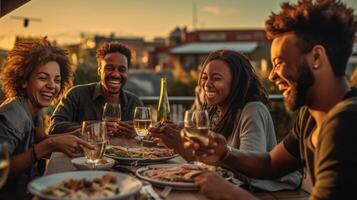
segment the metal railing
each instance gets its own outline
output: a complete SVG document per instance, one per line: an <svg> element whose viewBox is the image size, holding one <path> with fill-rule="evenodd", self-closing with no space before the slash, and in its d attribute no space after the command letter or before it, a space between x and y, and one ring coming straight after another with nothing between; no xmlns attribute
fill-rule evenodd
<svg viewBox="0 0 357 200"><path fill-rule="evenodd" d="M195 97L193 96L169 96L170 107L171 115L171 120L174 122L182 122L185 110L189 109L192 105L194 101ZM142 96L144 97L140 97L140 98L146 106L152 107L153 113L152 112L154 120L156 115L156 110L159 99L159 97L157 96ZM283 96L278 94L270 94L269 97L270 101L275 102L282 102L283 100Z"/></svg>

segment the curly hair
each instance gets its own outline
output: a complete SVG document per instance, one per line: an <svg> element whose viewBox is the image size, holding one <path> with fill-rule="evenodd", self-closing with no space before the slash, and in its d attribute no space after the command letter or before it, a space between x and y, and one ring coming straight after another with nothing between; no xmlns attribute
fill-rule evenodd
<svg viewBox="0 0 357 200"><path fill-rule="evenodd" d="M106 54L117 52L127 57L128 63L128 68L131 64L131 58L132 56L130 48L123 44L124 43L114 42L106 42L102 44L100 48L97 49L96 54L98 65L100 65L100 60L104 58Z"/></svg>
<svg viewBox="0 0 357 200"><path fill-rule="evenodd" d="M273 13L265 23L267 35L269 39L273 39L285 33L290 32L295 33L298 39L298 47L302 53L308 53L316 45L322 45L326 51L334 72L336 76L345 76L345 70L348 59L352 52L352 48L356 30L357 28L357 23L354 17L352 8L348 8L339 0L299 0L297 4L295 5L285 2L281 4L282 10L278 14Z"/></svg>
<svg viewBox="0 0 357 200"><path fill-rule="evenodd" d="M208 63L214 60L218 60L222 61L227 64L228 67L232 76L231 89L228 96L225 100L224 104L228 105L229 108L222 118L221 118L216 126L215 126L213 131L220 133L227 138L230 136L233 130L234 126L235 119L239 110L243 108L248 102L259 101L269 106L269 102L265 88L262 85L255 71L248 58L242 54L234 51L226 50L219 50L209 54L203 63L200 73L198 81L198 85L203 89L202 78L203 73ZM208 106L205 99L203 108L208 109L211 122L218 109L218 106Z"/></svg>
<svg viewBox="0 0 357 200"><path fill-rule="evenodd" d="M25 39L18 41L15 45L13 49L8 52L7 58L1 72L1 80L3 84L3 90L7 98L15 97L19 96L26 97L26 93L22 86L25 83L30 80L31 73L37 67L45 64L51 61L55 61L59 64L61 73L61 88L58 95L55 100L62 96L67 89L72 86L72 80L73 72L70 63L70 61L65 50L59 48L51 45L49 41L45 38L41 39Z"/></svg>

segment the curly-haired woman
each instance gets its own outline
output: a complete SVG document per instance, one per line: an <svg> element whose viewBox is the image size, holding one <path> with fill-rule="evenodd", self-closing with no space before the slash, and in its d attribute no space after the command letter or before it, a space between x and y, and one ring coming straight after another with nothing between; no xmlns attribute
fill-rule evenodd
<svg viewBox="0 0 357 200"><path fill-rule="evenodd" d="M26 191L28 182L38 175L36 168L37 162L40 159L54 151L62 152L72 157L81 155L80 149L82 145L88 148L93 148L90 144L72 135L62 135L54 137L49 137L45 134L42 121L39 115L40 110L49 106L51 103L71 85L72 72L69 60L65 51L57 47L53 46L45 39L26 39L16 43L13 49L9 51L8 56L1 73L1 79L6 99L0 106L0 141L8 144L10 156L10 170L8 179L6 185L1 190L0 195L0 199L27 199L31 197Z"/></svg>

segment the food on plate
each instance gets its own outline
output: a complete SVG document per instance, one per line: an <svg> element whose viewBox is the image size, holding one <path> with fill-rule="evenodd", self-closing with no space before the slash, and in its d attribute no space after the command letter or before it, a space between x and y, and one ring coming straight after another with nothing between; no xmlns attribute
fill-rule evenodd
<svg viewBox="0 0 357 200"><path fill-rule="evenodd" d="M144 147L128 148L120 146L112 146L106 149L106 154L111 156L129 158L141 158L152 159L164 157L171 157L175 155L175 153L172 149L162 148L152 148Z"/></svg>
<svg viewBox="0 0 357 200"><path fill-rule="evenodd" d="M148 170L145 171L141 174L145 177L152 179L169 182L194 182L194 178L199 175L206 172L215 172L219 174L223 177L227 177L228 176L227 171L219 167L208 166L200 165L178 165L180 166L168 167L148 167Z"/></svg>
<svg viewBox="0 0 357 200"><path fill-rule="evenodd" d="M97 178L93 180L87 180L84 178L79 180L74 178L64 180L52 186L50 186L43 191L42 192L47 195L63 198L70 199L82 199L101 198L112 197L119 194L120 190L115 177L109 174L104 174L101 178Z"/></svg>

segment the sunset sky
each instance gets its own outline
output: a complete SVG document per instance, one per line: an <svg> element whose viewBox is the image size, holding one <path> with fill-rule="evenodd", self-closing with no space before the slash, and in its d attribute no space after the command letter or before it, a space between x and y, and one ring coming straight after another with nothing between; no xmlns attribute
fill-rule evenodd
<svg viewBox="0 0 357 200"><path fill-rule="evenodd" d="M117 36L132 36L145 37L145 39L150 40L156 36L165 37L177 26L187 26L190 31L193 27L193 5L196 4L197 16L197 24L196 28L203 29L223 28L227 29L232 28L263 28L265 22L271 11L278 11L281 0L32 0L10 13L0 19L0 48L11 48L11 41L16 35L29 36L42 36L47 35L51 39L55 39L60 43L74 43L79 41L79 33L83 32L89 34L103 34L107 35L112 32ZM34 21L30 21L29 27L24 28L22 20L12 19L12 16L23 16L42 19L40 22ZM357 0L342 0L355 9L357 15Z"/></svg>

